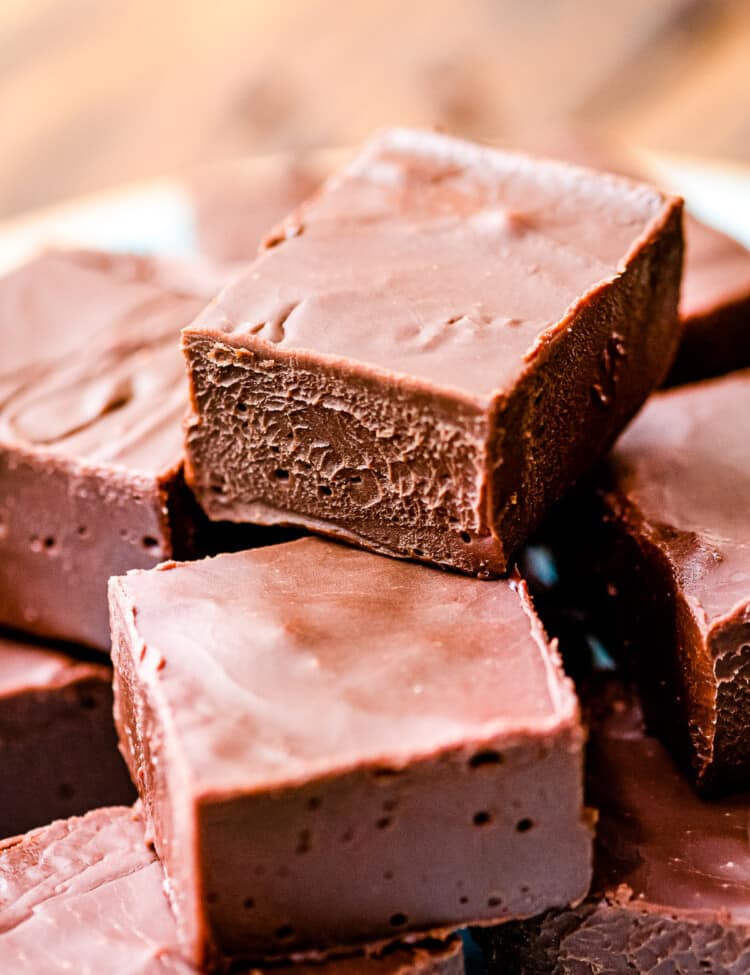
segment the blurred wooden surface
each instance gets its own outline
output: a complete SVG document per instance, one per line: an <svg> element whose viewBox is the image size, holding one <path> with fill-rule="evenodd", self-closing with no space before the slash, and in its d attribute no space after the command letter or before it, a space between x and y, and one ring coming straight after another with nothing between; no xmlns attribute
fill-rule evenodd
<svg viewBox="0 0 750 975"><path fill-rule="evenodd" d="M168 173L224 157L280 149L354 143L377 126L396 122L440 125L456 133L511 141L528 129L570 118L654 148L750 160L750 1L741 0L342 0L0 0L0 123L4 135L0 171L0 215L134 179Z"/></svg>

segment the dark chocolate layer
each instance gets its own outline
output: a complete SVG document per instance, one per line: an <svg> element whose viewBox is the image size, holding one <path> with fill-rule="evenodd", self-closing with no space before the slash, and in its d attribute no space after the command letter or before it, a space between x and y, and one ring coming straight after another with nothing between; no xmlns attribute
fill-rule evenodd
<svg viewBox="0 0 750 975"><path fill-rule="evenodd" d="M587 890L589 834L581 806L581 737L574 694L546 640L520 582L487 583L398 562L313 539L130 575L111 582L117 720L123 749L143 797L168 878L182 938L195 961L220 956L255 958L335 950L338 945L397 938L404 933L535 913L543 904L566 903Z"/></svg>
<svg viewBox="0 0 750 975"><path fill-rule="evenodd" d="M112 716L112 672L108 666L80 661L62 651L0 633L0 837L16 834L66 816L83 813L94 807L132 801L135 795L125 766L118 751Z"/></svg>
<svg viewBox="0 0 750 975"><path fill-rule="evenodd" d="M188 478L209 518L266 523L296 523L388 554L432 561L483 576L505 572L512 552L555 499L602 453L666 372L678 342L677 298L681 261L680 203L650 188L580 168L507 154L434 134L397 130L383 133L268 239L265 252L183 334L192 383L193 416L187 429Z"/></svg>
<svg viewBox="0 0 750 975"><path fill-rule="evenodd" d="M652 973L678 972L690 975L709 971L717 975L738 975L750 969L750 853L748 849L748 795L712 802L699 799L662 744L645 732L639 705L613 681L593 703L593 727L588 766L588 800L599 808L593 896L568 911L549 913L531 921L475 933L487 952L491 973L534 975L600 975L604 973Z"/></svg>
<svg viewBox="0 0 750 975"><path fill-rule="evenodd" d="M175 926L164 891L162 869L147 841L139 810L117 807L96 810L84 817L60 821L0 845L0 969L9 975L67 975L74 970L77 975L195 975L198 971L181 956ZM294 968L299 975L404 975L463 975L461 943L457 938L411 947L403 946L384 957L361 956L336 960L324 966Z"/></svg>

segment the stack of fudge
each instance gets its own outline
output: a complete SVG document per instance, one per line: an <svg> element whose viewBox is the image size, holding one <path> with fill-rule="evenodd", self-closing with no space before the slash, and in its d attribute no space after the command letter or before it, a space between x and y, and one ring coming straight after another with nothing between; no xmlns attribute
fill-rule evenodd
<svg viewBox="0 0 750 975"><path fill-rule="evenodd" d="M474 145L436 134L393 129L378 136L258 242L248 197L234 200L230 242L191 262L81 252L49 252L0 281L0 325L5 331L0 391L0 832L0 971L12 973L178 973L279 968L304 975L459 975L465 962L458 931L470 926L492 973L741 972L750 964L750 859L746 849L750 740L745 715L750 669L750 447L742 426L750 405L750 372L655 392L692 335L691 368L700 373L700 344L737 350L750 255L732 244L691 252L695 221L688 224L685 292L702 290L701 316L684 306L682 202L641 182L589 168ZM285 174L282 198L309 193L313 179ZM528 539L548 560L546 579L529 570ZM589 667L581 657L603 643L612 653ZM557 637L579 679L578 692L563 668Z"/></svg>

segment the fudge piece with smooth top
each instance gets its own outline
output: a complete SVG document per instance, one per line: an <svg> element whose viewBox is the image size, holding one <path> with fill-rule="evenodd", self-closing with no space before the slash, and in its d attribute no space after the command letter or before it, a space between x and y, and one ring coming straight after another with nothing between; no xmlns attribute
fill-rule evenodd
<svg viewBox="0 0 750 975"><path fill-rule="evenodd" d="M505 573L513 553L555 499L595 462L666 374L680 337L677 307L682 255L681 202L644 185L585 169L485 148L436 134L394 129L379 136L267 239L265 252L182 333L191 381L192 415L187 428L187 479L211 519L296 524L390 555L423 560L482 576Z"/></svg>
<svg viewBox="0 0 750 975"><path fill-rule="evenodd" d="M96 810L83 817L60 821L0 844L0 971L15 975L146 975L198 975L198 970L181 955L175 924L163 888L163 870L147 842L140 810L121 806ZM324 966L294 967L296 975L447 975L463 975L462 949L458 937L414 946L400 946L385 957L361 956L336 960ZM290 975L285 969L278 969L279 975Z"/></svg>
<svg viewBox="0 0 750 975"><path fill-rule="evenodd" d="M745 424L750 412L750 371L742 371L656 394L619 442L591 486L574 493L552 526L551 535L563 575L580 605L589 609L595 626L637 679L649 725L688 767L701 791L716 791L750 787L750 679L750 445Z"/></svg>
<svg viewBox="0 0 750 975"><path fill-rule="evenodd" d="M214 550L214 532L184 484L182 468L182 422L188 396L178 334L229 276L225 267L104 253L59 251L46 253L0 280L0 333L3 348L0 364L0 624L52 639L63 639L103 650L109 650L106 578L134 567L150 567L169 557L188 558Z"/></svg>
<svg viewBox="0 0 750 975"><path fill-rule="evenodd" d="M196 962L326 954L351 945L537 913L543 906L566 904L587 892L590 870L590 828L582 803L582 737L576 698L536 617L521 581L485 582L393 560L309 537L282 545L129 574L110 581L117 723L123 752L143 798L187 954Z"/></svg>

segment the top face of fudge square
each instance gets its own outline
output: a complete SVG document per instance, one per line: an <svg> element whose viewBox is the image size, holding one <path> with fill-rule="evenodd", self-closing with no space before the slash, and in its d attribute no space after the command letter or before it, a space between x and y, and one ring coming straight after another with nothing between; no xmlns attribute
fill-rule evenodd
<svg viewBox="0 0 750 975"><path fill-rule="evenodd" d="M647 186L570 165L484 148L441 135L394 129L375 138L350 165L328 181L319 195L303 206L267 241L267 248L243 275L226 288L185 334L208 334L231 344L291 354L309 352L332 363L344 359L372 372L407 376L420 385L443 387L476 401L511 388L538 348L566 327L567 317L595 290L614 280L639 250L656 235L678 203Z"/></svg>
<svg viewBox="0 0 750 975"><path fill-rule="evenodd" d="M108 680L109 670L103 665L81 661L62 652L38 643L28 642L9 635L0 635L0 700L28 692L58 688L92 677Z"/></svg>
<svg viewBox="0 0 750 975"><path fill-rule="evenodd" d="M593 713L588 775L590 802L600 810L595 863L594 891L614 891L626 884L635 909L648 911L648 904L683 913L697 920L705 920L709 911L742 924L750 922L750 856L747 839L748 793L710 801L698 797L687 778L662 743L647 733L638 701L615 680L601 690L591 704Z"/></svg>
<svg viewBox="0 0 750 975"><path fill-rule="evenodd" d="M716 621L750 599L750 445L745 420L750 414L750 370L655 395L618 443L613 455L609 474L616 505L625 502L625 512L634 512L636 530L647 535L668 555L683 591L703 609L709 622Z"/></svg>
<svg viewBox="0 0 750 975"><path fill-rule="evenodd" d="M141 257L79 251L51 251L0 279L0 333L3 351L0 367L0 445L26 447L102 464L115 464L151 474L173 467L181 456L181 420L186 400L184 366L179 351L179 333L227 279L220 269Z"/></svg>
<svg viewBox="0 0 750 975"><path fill-rule="evenodd" d="M483 582L389 559L308 537L294 542L192 563L168 563L154 571L132 573L110 581L112 610L123 615L140 684L148 685L198 793L245 791L310 780L318 775L381 762L397 766L444 749L507 734L521 741L573 726L577 720L577 702L536 619L521 582Z"/></svg>

